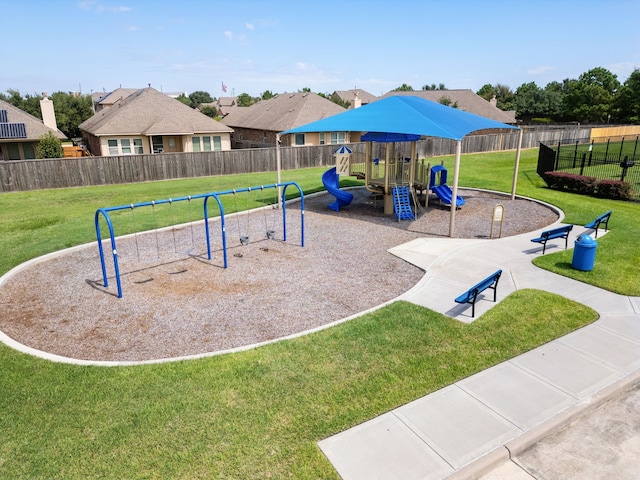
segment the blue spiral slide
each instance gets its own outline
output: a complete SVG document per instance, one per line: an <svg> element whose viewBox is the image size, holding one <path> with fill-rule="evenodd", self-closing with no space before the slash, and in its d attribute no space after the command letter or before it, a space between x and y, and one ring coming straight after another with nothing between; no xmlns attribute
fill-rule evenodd
<svg viewBox="0 0 640 480"><path fill-rule="evenodd" d="M339 189L339 176L336 172L336 166L324 172L322 176L322 181L325 189L337 199L327 206L337 212L341 207L349 205L353 199L353 194Z"/></svg>

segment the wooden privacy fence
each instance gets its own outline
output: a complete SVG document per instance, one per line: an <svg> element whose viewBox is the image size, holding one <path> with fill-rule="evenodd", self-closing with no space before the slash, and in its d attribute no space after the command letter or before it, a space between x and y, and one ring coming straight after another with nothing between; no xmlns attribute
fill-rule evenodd
<svg viewBox="0 0 640 480"><path fill-rule="evenodd" d="M276 148L272 147L213 152L173 153L96 157L77 157L54 159L11 161L0 161L0 192L24 191L28 190L114 184L209 176L276 171ZM281 162L283 170L328 166L335 165L333 154L337 145L300 147L281 147ZM518 141L518 132L466 136L462 142L462 153L516 150ZM572 128L543 131L538 130L524 131L522 148L537 148L540 142L553 144L574 142L578 139L589 138L590 128ZM430 137L417 142L417 156L421 158L455 154L455 141ZM396 144L397 152L406 156L410 155L410 144ZM365 143L351 144L354 153L365 154ZM384 144L374 144L379 151L373 155L384 157Z"/></svg>

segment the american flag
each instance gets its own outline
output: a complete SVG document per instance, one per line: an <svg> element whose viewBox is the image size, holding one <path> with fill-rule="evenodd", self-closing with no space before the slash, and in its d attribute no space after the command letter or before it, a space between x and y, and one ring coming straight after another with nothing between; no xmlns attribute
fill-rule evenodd
<svg viewBox="0 0 640 480"><path fill-rule="evenodd" d="M227 87L224 83L223 81L221 85L222 91L226 93L227 91Z"/></svg>

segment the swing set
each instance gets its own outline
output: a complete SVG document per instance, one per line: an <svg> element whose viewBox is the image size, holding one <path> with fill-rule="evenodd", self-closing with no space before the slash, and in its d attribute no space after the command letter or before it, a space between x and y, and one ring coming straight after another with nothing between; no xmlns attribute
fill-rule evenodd
<svg viewBox="0 0 640 480"><path fill-rule="evenodd" d="M208 260L212 260L210 231L209 224L209 201L212 197L216 201L220 215L220 222L224 268L228 268L226 228L224 207L220 198L225 195L234 195L235 206L237 210L237 194L247 192L250 196L252 191L274 188L281 192L281 196L283 231L283 241L287 241L286 206L286 189L292 185L296 187L300 195L301 207L301 246L304 247L304 194L300 186L295 182L281 183L229 190L161 200L157 200L103 208L96 210L95 217L95 228L100 257L103 280L103 284L105 288L109 286L103 241L100 226L100 217L103 217L109 232L114 269L114 274L117 286L118 298L122 298L122 288L115 233L112 220L108 212L130 210L133 218L133 211L138 208L151 207L154 225L157 259L160 259L160 247L156 225L155 210L157 205L168 204L170 208L171 223L174 224L172 207L175 202L189 201L189 211L191 215L191 201L195 199L203 199L203 208L207 255ZM238 230L240 237L240 244L246 246L249 242L249 234L243 235L240 229L239 211L235 213L238 223ZM269 228L265 209L265 231L266 238L271 240L275 238L275 230ZM193 221L190 221L192 245L194 247ZM172 228L174 243L174 250L177 251L175 229ZM139 261L139 250L136 236L136 249ZM248 230L249 212L246 212ZM133 226L135 231L135 219ZM247 202L248 206L250 198Z"/></svg>

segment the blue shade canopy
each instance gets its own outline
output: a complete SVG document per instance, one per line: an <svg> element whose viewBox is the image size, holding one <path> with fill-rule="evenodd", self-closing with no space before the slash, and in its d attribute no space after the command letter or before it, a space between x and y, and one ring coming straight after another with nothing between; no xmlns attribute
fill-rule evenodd
<svg viewBox="0 0 640 480"><path fill-rule="evenodd" d="M357 108L320 120L288 130L281 132L283 134L318 132L352 131L363 132L375 132L437 137L455 140L460 140L468 134L479 130L492 129L518 129L516 127L450 107L415 96L391 96Z"/></svg>
<svg viewBox="0 0 640 480"><path fill-rule="evenodd" d="M397 133L369 132L361 136L361 141L384 142L407 142L416 141L420 139L421 135Z"/></svg>

